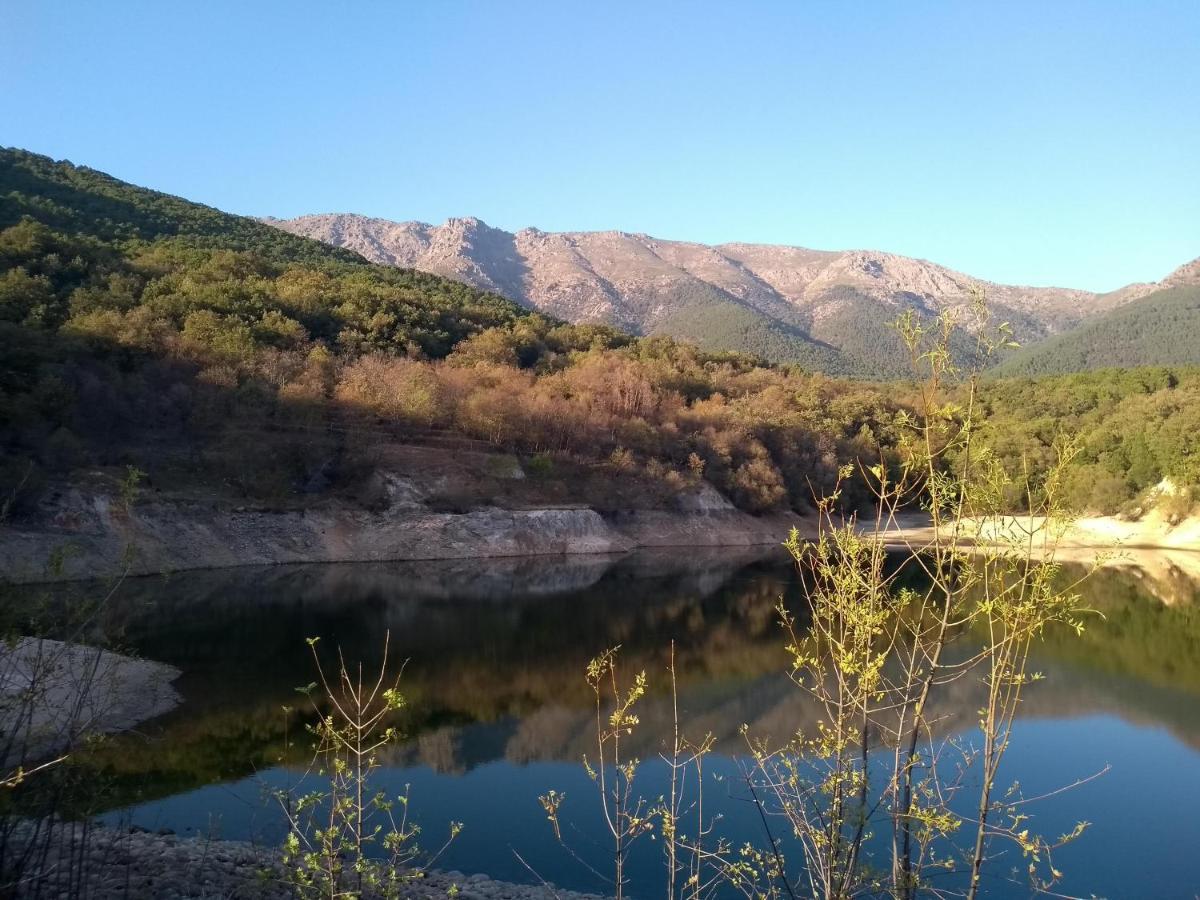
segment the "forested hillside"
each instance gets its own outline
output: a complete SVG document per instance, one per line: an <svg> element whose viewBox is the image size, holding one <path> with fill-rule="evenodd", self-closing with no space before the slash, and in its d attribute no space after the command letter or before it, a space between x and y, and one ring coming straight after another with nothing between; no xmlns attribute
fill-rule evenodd
<svg viewBox="0 0 1200 900"><path fill-rule="evenodd" d="M706 479L745 510L803 509L835 483L840 465L856 460L899 466L904 453L898 437L917 404L911 384L843 381L796 366L773 366L749 355L708 351L667 337L634 338L606 325L567 325L455 280L366 262L351 253L24 151L0 154L0 496L6 515L19 515L45 485L70 473L146 471L155 486L194 483L198 489L282 503L332 491L354 496L376 465L379 445L439 434L524 456L535 474L556 478L568 500L583 482L605 484L598 502L671 496ZM984 384L986 427L1002 459L1015 472L1029 459L1039 472L1057 435L1077 430L1084 444L1071 494L1081 507L1112 509L1166 475L1199 481L1194 445L1200 401L1195 372L1158 370L1033 381L998 381ZM880 315L864 311L820 324L859 353L874 352L896 377L909 366L896 333ZM853 478L841 496L849 508L868 498L863 485ZM828 345L801 339L814 360L837 357ZM786 342L797 336L782 326L762 340ZM701 316L687 323L700 340L711 322ZM726 327L756 330L758 323L725 320Z"/></svg>
<svg viewBox="0 0 1200 900"><path fill-rule="evenodd" d="M1043 378L1012 378L983 382L981 389L984 440L1013 470L1027 462L1037 472L1050 459L1054 442L1061 437L1072 437L1079 451L1065 484L1069 501L1078 510L1115 513L1166 477L1181 486L1200 484L1200 367L1113 369Z"/></svg>
<svg viewBox="0 0 1200 900"><path fill-rule="evenodd" d="M1162 289L1067 332L1050 338L1015 354L998 368L998 373L1008 375L1040 375L1084 371L1098 368L1200 364L1200 283Z"/></svg>
<svg viewBox="0 0 1200 900"><path fill-rule="evenodd" d="M335 261L361 263L365 261L356 253L279 232L249 218L236 216L173 196L130 185L99 171L17 149L0 149L0 227L12 226L26 216L63 233L82 234L106 242L155 239L174 236L185 237L187 246L252 251L277 261L319 263Z"/></svg>
<svg viewBox="0 0 1200 900"><path fill-rule="evenodd" d="M844 377L868 377L878 372L867 363L809 335L794 325L765 318L702 285L692 285L689 290L676 292L674 310L660 321L661 332L711 351L733 350L750 354L771 362L793 362L807 369Z"/></svg>
<svg viewBox="0 0 1200 900"><path fill-rule="evenodd" d="M605 326L566 326L455 280L363 262L353 254L20 150L0 155L0 436L5 448L3 497L15 511L47 476L86 467L109 466L208 473L205 483L260 497L290 496L316 483L348 484L361 473L354 456L380 423L402 440L405 430L442 429L530 455L556 455L667 486L706 477L749 510L802 504L834 476L839 459L858 448L875 457L886 443L897 404L878 391L788 369L773 370L736 354L711 354L665 339L634 340Z"/></svg>

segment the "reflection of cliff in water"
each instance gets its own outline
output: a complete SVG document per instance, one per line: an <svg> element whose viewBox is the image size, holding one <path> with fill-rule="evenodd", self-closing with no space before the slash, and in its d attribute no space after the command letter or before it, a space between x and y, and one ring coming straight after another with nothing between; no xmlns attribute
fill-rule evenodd
<svg viewBox="0 0 1200 900"><path fill-rule="evenodd" d="M1062 548L1056 554L1056 559L1075 568L1092 565L1098 558L1105 574L1115 574L1136 580L1141 586L1142 593L1156 599L1166 605L1185 605L1200 602L1200 550L1168 549L1152 549L1132 547L1121 547L1108 551L1098 551L1093 548Z"/></svg>
<svg viewBox="0 0 1200 900"><path fill-rule="evenodd" d="M552 703L520 718L435 728L392 752L389 763L399 765L426 765L443 772L460 772L500 759L519 764L544 761L577 761L594 752L594 712ZM1110 715L1138 725L1163 727L1179 740L1200 750L1200 701L1194 693L1152 687L1121 676L1093 677L1070 668L1053 668L1037 660L1034 665L1048 677L1027 690L1020 715L1022 719L1059 718ZM736 684L710 685L680 692L681 726L688 737L698 738L713 733L715 752L727 755L744 754L747 748L739 727L745 722L752 735L778 743L799 730L812 734L822 711L781 673ZM929 710L937 734L943 738L972 731L984 694L978 677L969 676L955 682L931 698ZM652 696L639 707L640 727L624 744L626 751L647 759L666 751L672 730L670 698Z"/></svg>
<svg viewBox="0 0 1200 900"><path fill-rule="evenodd" d="M669 731L666 662L671 642L675 641L682 717L689 735L713 733L723 754L744 750L738 727L779 740L816 722L816 712L785 676L786 659L774 609L782 596L793 610L800 605L795 573L782 554L688 550L605 557L304 566L183 573L167 578L134 579L121 586L108 611L108 621L138 653L179 666L185 673L177 684L187 703L145 730L153 739L124 739L96 756L92 764L132 779L151 771L175 786L235 778L284 758L301 759L304 747L285 750L283 706L299 706L294 687L313 680L306 638L320 635L327 652L340 644L349 659L378 657L384 633L390 631L394 658L409 660L403 687L411 702L410 743L395 752L395 763L421 762L443 771L462 771L488 761L578 760L588 748L591 713L582 671L587 658L606 647L622 644L622 666L629 675L644 668L651 680L635 751L649 757ZM1177 603L1159 603L1148 588L1162 583L1139 570L1105 569L1084 585L1085 602L1100 612L1081 639L1063 630L1051 631L1036 649L1034 667L1048 676L1029 690L1022 714L1033 718L1109 714L1134 722L1158 724L1192 746L1200 746L1200 603L1185 601L1199 586L1180 575L1173 582ZM940 734L971 729L981 689L977 678L966 678L933 699ZM1067 565L1064 584L1081 574ZM299 734L295 712L288 727Z"/></svg>

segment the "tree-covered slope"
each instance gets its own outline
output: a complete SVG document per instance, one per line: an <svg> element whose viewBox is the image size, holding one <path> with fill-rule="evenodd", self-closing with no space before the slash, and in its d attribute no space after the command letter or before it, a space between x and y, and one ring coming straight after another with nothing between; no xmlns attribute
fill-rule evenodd
<svg viewBox="0 0 1200 900"><path fill-rule="evenodd" d="M1015 354L998 367L997 373L1007 375L1046 375L1113 367L1160 366L1200 364L1200 285L1192 284L1160 290L1065 333L1048 339Z"/></svg>
<svg viewBox="0 0 1200 900"><path fill-rule="evenodd" d="M1195 437L1200 431L1200 366L1116 368L1032 378L1007 378L982 381L977 399L983 439L997 460L1013 473L1028 467L1037 472L1056 456L1055 444L1068 438L1076 449L1062 486L1066 499L1079 510L1112 513L1166 477L1180 485L1200 485L1200 448Z"/></svg>
<svg viewBox="0 0 1200 900"><path fill-rule="evenodd" d="M377 445L431 429L529 455L564 457L560 500L579 495L578 470L613 479L603 495L618 496L620 485L639 484L638 496L683 490L702 474L744 508L759 510L806 502L814 484L831 484L838 458L861 451L876 459L895 404L876 389L761 365L757 358L727 352L714 355L661 336L638 340L602 324L566 325L458 280L384 265L245 219L22 151L0 153L0 517L33 511L40 490L56 479L137 468L158 485L209 495L226 491L273 502L312 492L369 490Z"/></svg>
<svg viewBox="0 0 1200 900"><path fill-rule="evenodd" d="M25 215L58 231L89 236L106 242L136 239L147 241L172 236L186 237L193 246L252 251L274 259L296 262L365 262L357 253L278 231L251 218L237 216L167 194L129 184L99 171L18 149L0 148L0 229L14 225Z"/></svg>
<svg viewBox="0 0 1200 900"><path fill-rule="evenodd" d="M603 496L666 497L705 479L748 511L803 507L837 484L842 463L860 460L899 462L901 423L910 421L915 393L910 385L840 381L804 368L905 373L898 361L908 355L887 323L899 310L845 289L832 307L767 323L753 314L771 302L762 295L739 296L696 278L641 295L649 308L670 304L674 314L657 316L655 327L713 345L714 337L756 354L712 352L659 335L634 337L602 324L564 324L451 278L375 264L247 220L20 151L0 151L0 517L32 508L39 487L82 472L144 470L155 485L193 485L201 497L221 489L272 502L333 489L371 501L380 444L435 433L537 458L538 477L564 472L551 492L564 502L580 496L582 477L599 479ZM996 453L1007 465L1044 467L1054 440L1064 429L1085 439L1070 491L1081 506L1104 508L1123 502L1167 475L1189 485L1200 479L1193 450L1197 399L1194 373L1144 372L988 381L981 403ZM850 507L868 495L858 482L841 493ZM949 337L957 356L970 357L968 334ZM765 366L760 358L804 360L805 366Z"/></svg>
<svg viewBox="0 0 1200 900"><path fill-rule="evenodd" d="M836 348L818 341L792 325L761 315L755 310L711 287L701 283L690 285L686 295L679 289L672 290L664 305L673 310L656 322L650 333L686 340L706 350L747 353L775 363L796 363L808 369L845 377L872 377L876 371Z"/></svg>
<svg viewBox="0 0 1200 900"><path fill-rule="evenodd" d="M0 321L79 336L125 336L125 342L162 347L176 333L205 345L241 348L247 354L261 347L299 347L312 339L358 350L403 351L410 343L429 355L444 355L459 341L485 328L506 323L525 313L517 304L451 279L369 263L356 254L166 194L131 185L94 170L20 150L0 151Z"/></svg>

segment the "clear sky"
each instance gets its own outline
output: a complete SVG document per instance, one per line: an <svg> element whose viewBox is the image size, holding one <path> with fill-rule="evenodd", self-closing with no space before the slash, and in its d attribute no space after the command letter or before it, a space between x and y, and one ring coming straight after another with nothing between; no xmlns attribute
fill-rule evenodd
<svg viewBox="0 0 1200 900"><path fill-rule="evenodd" d="M0 0L0 142L98 168L128 180L239 213L282 216L337 211L434 222L469 214L510 230L533 224L545 230L619 229L708 242L738 240L836 248L867 247L920 256L996 281L1104 289L1161 276L1200 253L1200 0L1169 2L807 2L499 2L357 2Z"/></svg>

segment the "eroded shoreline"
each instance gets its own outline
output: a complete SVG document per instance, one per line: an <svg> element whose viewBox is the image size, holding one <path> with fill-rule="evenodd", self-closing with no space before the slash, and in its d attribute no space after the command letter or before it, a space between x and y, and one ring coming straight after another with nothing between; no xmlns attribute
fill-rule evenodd
<svg viewBox="0 0 1200 900"><path fill-rule="evenodd" d="M990 547L1007 546L1030 552L1037 559L1051 551L1055 560L1105 568L1131 569L1164 586L1154 592L1165 602L1170 602L1174 592L1164 587L1181 576L1200 581L1200 516L1193 516L1174 523L1154 511L1138 520L1126 520L1111 516L1078 518L1062 525L1037 516L1012 516L981 526L967 522L959 533L965 544ZM934 530L928 521L910 517L901 517L891 522L883 532L885 541L898 548L919 549L934 540Z"/></svg>
<svg viewBox="0 0 1200 900"><path fill-rule="evenodd" d="M460 513L431 510L411 484L393 478L386 504L373 511L335 500L288 510L223 503L157 499L126 506L110 495L68 486L50 496L35 514L18 523L0 526L0 570L10 583L74 581L121 574L141 575L253 565L470 559L627 553L643 547L747 547L782 543L793 526L807 533L816 532L814 522L789 514L754 516L739 510L715 490L703 484L679 496L674 508L605 511L576 504L519 509L484 506Z"/></svg>
<svg viewBox="0 0 1200 900"><path fill-rule="evenodd" d="M581 505L520 509L485 506L464 512L433 512L401 489L394 492L387 507L375 512L336 502L285 510L221 504L156 500L125 509L111 497L71 488L60 493L30 521L0 527L0 569L9 583L78 581L116 574L140 575L261 565L616 555L649 548L740 548L781 544L793 527L806 539L818 533L815 519L788 513L754 516L737 509L713 489L703 486L681 496L675 509L643 509L603 512ZM1164 559L1193 575L1200 575L1200 516L1172 524L1153 512L1137 521L1108 517L1083 517L1061 530L1041 517L1010 516L982 527L968 523L959 531L964 542L979 544L1019 543L1039 554L1052 542L1056 558L1088 564L1158 566ZM930 543L935 535L927 517L907 514L889 521L881 533L889 545L915 550ZM874 531L873 522L861 521L861 528Z"/></svg>

